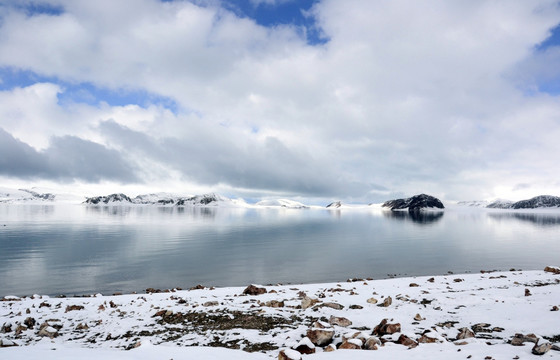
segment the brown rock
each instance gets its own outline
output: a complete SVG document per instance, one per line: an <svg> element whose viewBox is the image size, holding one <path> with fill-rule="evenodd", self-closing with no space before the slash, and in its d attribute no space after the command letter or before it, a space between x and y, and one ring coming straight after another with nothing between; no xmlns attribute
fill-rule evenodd
<svg viewBox="0 0 560 360"><path fill-rule="evenodd" d="M331 308L337 310L341 310L345 307L343 305L333 302L322 303L323 306Z"/></svg>
<svg viewBox="0 0 560 360"><path fill-rule="evenodd" d="M428 337L427 335L423 335L417 340L419 344L420 343L436 343L438 342L436 338Z"/></svg>
<svg viewBox="0 0 560 360"><path fill-rule="evenodd" d="M544 270L546 272L550 272L556 274L560 274L560 268L556 267L546 266Z"/></svg>
<svg viewBox="0 0 560 360"><path fill-rule="evenodd" d="M28 326L26 327L30 329L31 329L35 326L36 322L36 320L32 317L27 317L24 321L24 325Z"/></svg>
<svg viewBox="0 0 560 360"><path fill-rule="evenodd" d="M459 328L459 332L457 336L457 340L468 339L466 338L471 338L475 337L475 333L468 328L464 327L460 329Z"/></svg>
<svg viewBox="0 0 560 360"><path fill-rule="evenodd" d="M553 306L551 310L552 311L559 311L559 307L557 306Z"/></svg>
<svg viewBox="0 0 560 360"><path fill-rule="evenodd" d="M384 299L383 303L378 305L378 306L383 307L389 307L392 303L392 299L389 295L388 297Z"/></svg>
<svg viewBox="0 0 560 360"><path fill-rule="evenodd" d="M420 314L416 314L414 317L415 322L416 321L420 321L425 320Z"/></svg>
<svg viewBox="0 0 560 360"><path fill-rule="evenodd" d="M294 350L290 349L280 350L278 357L278 360L301 360L301 354L298 352Z"/></svg>
<svg viewBox="0 0 560 360"><path fill-rule="evenodd" d="M539 346L537 342L532 349L532 353L536 355L543 355L548 352L552 348L552 344L548 342L540 345Z"/></svg>
<svg viewBox="0 0 560 360"><path fill-rule="evenodd" d="M426 281L433 283L435 280L435 279L436 278L432 277Z"/></svg>
<svg viewBox="0 0 560 360"><path fill-rule="evenodd" d="M536 344L538 342L538 338L535 334L531 334L525 335L518 333L516 333L512 339L511 341L511 345L516 346L523 346L525 342L531 342Z"/></svg>
<svg viewBox="0 0 560 360"><path fill-rule="evenodd" d="M401 344L410 348L414 348L418 346L418 342L415 341L407 336L403 334L401 334L398 339L396 343Z"/></svg>
<svg viewBox="0 0 560 360"><path fill-rule="evenodd" d="M331 316L329 320L329 322L331 325L335 325L343 327L347 327L351 325L352 325L352 321L348 320L348 319L343 317L339 317Z"/></svg>
<svg viewBox="0 0 560 360"><path fill-rule="evenodd" d="M362 348L362 341L358 339L349 339L351 340L344 341L339 347L339 349L353 349L358 350Z"/></svg>
<svg viewBox="0 0 560 360"><path fill-rule="evenodd" d="M311 307L316 304L320 302L318 299L313 299L307 296L304 296L301 303L301 308L305 310L306 309Z"/></svg>
<svg viewBox="0 0 560 360"><path fill-rule="evenodd" d="M285 305L284 301L270 300L272 301L267 301L265 304L265 306L273 308L280 308L285 306Z"/></svg>
<svg viewBox="0 0 560 360"><path fill-rule="evenodd" d="M373 337L369 337L365 342L363 348L366 350L377 350L379 345L380 347L382 344L379 338L372 336Z"/></svg>
<svg viewBox="0 0 560 360"><path fill-rule="evenodd" d="M0 339L0 348L10 347L14 347L19 345L10 340L6 339Z"/></svg>
<svg viewBox="0 0 560 360"><path fill-rule="evenodd" d="M307 331L307 336L315 346L324 346L329 344L332 340L334 335L334 331L332 330L318 329L311 329Z"/></svg>
<svg viewBox="0 0 560 360"><path fill-rule="evenodd" d="M208 307L217 306L219 305L219 302L217 301L208 301L203 304L204 307Z"/></svg>
<svg viewBox="0 0 560 360"><path fill-rule="evenodd" d="M23 325L18 325L15 331L15 334L16 336L21 334L22 332L27 330L27 327Z"/></svg>
<svg viewBox="0 0 560 360"><path fill-rule="evenodd" d="M379 301L378 300L372 297L373 298L370 298L366 301L371 304L375 304Z"/></svg>
<svg viewBox="0 0 560 360"><path fill-rule="evenodd" d="M70 305L66 307L65 313L69 312L70 311L84 310L84 306L80 305Z"/></svg>
<svg viewBox="0 0 560 360"><path fill-rule="evenodd" d="M89 326L87 324L83 323L79 323L76 327L75 330L80 331L84 331L89 329Z"/></svg>
<svg viewBox="0 0 560 360"><path fill-rule="evenodd" d="M336 348L331 344L332 345L328 345L324 350L324 352L331 352L336 350Z"/></svg>
<svg viewBox="0 0 560 360"><path fill-rule="evenodd" d="M416 283L411 283L410 282L409 287L418 287L420 286Z"/></svg>
<svg viewBox="0 0 560 360"><path fill-rule="evenodd" d="M267 293L267 291L265 288L254 286L256 285L250 285L246 288L245 288L242 294L245 295L259 295Z"/></svg>
<svg viewBox="0 0 560 360"><path fill-rule="evenodd" d="M531 293L529 289L525 289L525 296L531 296Z"/></svg>
<svg viewBox="0 0 560 360"><path fill-rule="evenodd" d="M56 329L51 326L47 326L49 325L45 326L42 326L38 334L38 336L45 337L54 338L58 336L58 333Z"/></svg>
<svg viewBox="0 0 560 360"><path fill-rule="evenodd" d="M305 337L298 344L294 349L300 353L303 354L314 354L316 350L315 346L311 341L309 338Z"/></svg>
<svg viewBox="0 0 560 360"><path fill-rule="evenodd" d="M401 327L400 323L389 324L387 323L387 319L383 319L374 329L372 333L372 335L381 336L388 335L400 332L401 331Z"/></svg>

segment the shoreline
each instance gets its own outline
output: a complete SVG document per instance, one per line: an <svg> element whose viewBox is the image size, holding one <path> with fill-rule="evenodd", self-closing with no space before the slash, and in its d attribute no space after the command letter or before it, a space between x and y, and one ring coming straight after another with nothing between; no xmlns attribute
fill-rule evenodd
<svg viewBox="0 0 560 360"><path fill-rule="evenodd" d="M201 352L227 358L277 358L284 348L312 353L311 358L358 358L374 351L374 356L392 356L406 349L408 357L415 353L434 358L449 358L451 349L462 358L482 352L494 357L514 351L519 356L530 356L534 344L525 339L524 346L514 346L508 343L517 336L534 334L540 345L550 343L552 348L548 354L560 355L554 348L560 345L560 275L552 271L559 268L552 267L547 271L509 271L410 277L375 280L357 279L336 283L214 288L196 287L190 290L173 290L143 294L78 297L6 297L0 301L1 351L23 359L36 351L45 352L45 348L57 348L47 354L87 354L107 351L115 357L144 354L149 358L152 347L159 349L154 353ZM384 318L390 326L399 324L398 331L378 330ZM377 350L343 350L347 348L365 348L368 340ZM320 335L333 338L322 342L314 338ZM227 352L216 348L232 349Z"/></svg>

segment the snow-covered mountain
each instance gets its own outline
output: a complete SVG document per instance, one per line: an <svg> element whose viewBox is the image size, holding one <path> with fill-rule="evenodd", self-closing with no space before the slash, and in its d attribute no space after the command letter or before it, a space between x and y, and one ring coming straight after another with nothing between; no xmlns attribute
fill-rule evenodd
<svg viewBox="0 0 560 360"><path fill-rule="evenodd" d="M104 196L100 196L87 198L83 203L93 205L104 204L123 204L127 203L131 204L133 203L130 197L122 193L117 193Z"/></svg>
<svg viewBox="0 0 560 360"><path fill-rule="evenodd" d="M388 201L382 204L382 207L387 208L391 210L397 210L408 209L409 212L416 211L422 209L429 208L433 208L444 209L443 203L438 199L432 196L424 194L420 194L404 199L397 199Z"/></svg>
<svg viewBox="0 0 560 360"><path fill-rule="evenodd" d="M221 206L244 207L249 206L242 200L232 199L213 193L191 196L182 196L165 193L156 193L140 195L132 198L122 193L109 194L111 195L91 197L82 203L90 205L138 205L179 206Z"/></svg>
<svg viewBox="0 0 560 360"><path fill-rule="evenodd" d="M265 200L258 202L255 204L256 206L267 207L279 207L297 209L308 208L308 206L301 203L293 200L283 199L275 199L273 200Z"/></svg>
<svg viewBox="0 0 560 360"><path fill-rule="evenodd" d="M527 200L524 200L513 203L511 206L512 209L524 209L545 208L551 208L560 207L560 197L548 195L540 195Z"/></svg>
<svg viewBox="0 0 560 360"><path fill-rule="evenodd" d="M501 199L496 199L487 205L486 208L499 209L509 209L513 203L513 201Z"/></svg>
<svg viewBox="0 0 560 360"><path fill-rule="evenodd" d="M475 200L471 201L461 201L457 202L457 205L461 206L476 207L486 207L489 205L489 201L481 200Z"/></svg>
<svg viewBox="0 0 560 360"><path fill-rule="evenodd" d="M17 190L5 188L0 188L0 203L21 203L52 202L56 199L56 195L51 193L40 193L34 190L36 189L31 190L27 189L19 189Z"/></svg>

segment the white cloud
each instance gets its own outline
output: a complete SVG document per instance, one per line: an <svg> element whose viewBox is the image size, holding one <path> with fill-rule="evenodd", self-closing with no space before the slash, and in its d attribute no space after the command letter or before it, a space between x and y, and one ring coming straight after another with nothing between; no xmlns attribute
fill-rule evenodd
<svg viewBox="0 0 560 360"><path fill-rule="evenodd" d="M560 129L558 97L539 93L525 94L534 81L550 75L533 75L558 60L553 49L546 57L535 52L535 46L545 39L550 29L560 22L560 13L556 1L460 1L445 3L438 1L321 1L310 11L329 40L325 45L309 46L295 27L286 26L266 28L214 5L203 8L188 2L163 3L155 0L124 2L80 2L59 0L66 12L58 16L27 16L14 9L3 9L0 31L0 66L19 68L77 83L85 81L116 89L141 89L174 99L182 109L176 115L158 106L149 107L70 104L58 104L57 93L64 90L55 84L41 84L0 92L0 126L17 138L41 149L47 146L50 135L69 134L112 146L133 158L138 155L99 127L109 119L161 146L172 139L184 143L200 141L200 147L189 147L201 158L190 157L200 176L190 174L194 167L182 167L168 154L148 161L180 173L189 180L242 188L256 187L265 190L338 197L356 197L377 186L410 194L426 190L455 199L494 195L490 190L499 186L514 189L518 183L537 183L560 177L553 155L559 153L558 137Z"/></svg>

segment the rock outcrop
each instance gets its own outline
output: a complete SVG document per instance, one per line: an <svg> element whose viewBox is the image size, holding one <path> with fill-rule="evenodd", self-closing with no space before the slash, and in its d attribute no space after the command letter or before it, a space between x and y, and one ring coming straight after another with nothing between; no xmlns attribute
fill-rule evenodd
<svg viewBox="0 0 560 360"><path fill-rule="evenodd" d="M540 195L527 200L524 200L513 203L511 206L512 209L522 209L543 208L560 207L560 197L547 195Z"/></svg>
<svg viewBox="0 0 560 360"><path fill-rule="evenodd" d="M397 199L388 201L382 204L382 207L387 208L391 210L401 210L408 209L409 212L414 212L426 208L431 208L444 209L443 203L438 199L432 196L424 194L420 194L404 199Z"/></svg>
<svg viewBox="0 0 560 360"><path fill-rule="evenodd" d="M87 204L95 205L99 204L122 203L132 203L132 202L131 198L126 195L122 193L116 193L110 195L104 196L100 196L88 198L86 200L84 203Z"/></svg>

